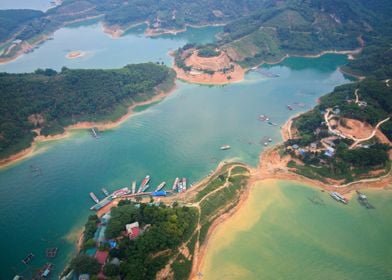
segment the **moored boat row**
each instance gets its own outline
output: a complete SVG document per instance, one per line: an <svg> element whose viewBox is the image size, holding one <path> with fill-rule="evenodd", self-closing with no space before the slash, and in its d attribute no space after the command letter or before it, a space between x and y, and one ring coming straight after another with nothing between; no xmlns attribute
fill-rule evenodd
<svg viewBox="0 0 392 280"><path fill-rule="evenodd" d="M105 198L101 200L98 199L96 195L92 192L90 192L90 196L96 204L89 209L94 210L98 210L109 204L113 199L118 198L129 195L134 196L149 194L153 196L167 196L167 191L163 190L166 185L166 182L162 182L153 190L147 192L150 186L150 182L151 178L148 174L142 181L137 190L136 189L136 181L133 181L132 184L131 189L127 187L124 187L115 191L110 194L105 188L101 188L102 192L105 194ZM185 177L181 179L177 177L173 183L172 192L182 192L186 191L187 187L187 181Z"/></svg>

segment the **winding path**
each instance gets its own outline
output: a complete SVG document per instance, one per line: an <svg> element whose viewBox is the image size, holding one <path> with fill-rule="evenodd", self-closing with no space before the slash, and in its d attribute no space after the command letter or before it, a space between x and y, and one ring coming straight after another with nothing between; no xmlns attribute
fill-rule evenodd
<svg viewBox="0 0 392 280"><path fill-rule="evenodd" d="M359 144L365 141L367 141L374 137L377 132L378 128L384 123L390 120L390 117L385 118L387 119L382 120L379 122L377 124L373 129L372 133L368 137L364 138L357 139L357 138L351 135L342 133L341 131L332 128L330 122L329 122L335 115L331 114L332 111L330 108L326 109L326 113L324 114L324 118L329 131L334 134L344 139L349 139L355 142L350 146L350 150L354 148Z"/></svg>

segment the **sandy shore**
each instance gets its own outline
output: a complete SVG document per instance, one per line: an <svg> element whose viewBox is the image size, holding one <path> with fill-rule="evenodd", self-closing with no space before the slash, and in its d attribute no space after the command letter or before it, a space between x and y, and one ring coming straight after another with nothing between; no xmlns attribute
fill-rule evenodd
<svg viewBox="0 0 392 280"><path fill-rule="evenodd" d="M205 255L208 248L208 241L211 237L218 226L234 215L237 211L243 207L247 200L251 189L256 183L267 180L283 180L296 182L327 191L338 191L342 194L344 194L346 198L351 199L355 190L366 189L382 189L392 185L392 180L391 171L387 174L378 178L365 179L346 184L340 184L337 182L326 183L299 175L295 173L287 167L287 163L291 158L289 157L281 158L278 152L278 144L266 150L260 154L259 161L259 165L255 168L251 170L251 175L247 187L240 197L239 203L227 213L221 216L213 222L208 232L203 246L195 254L190 279L199 279L197 274L203 266L205 259ZM290 138L290 130L293 119L299 116L299 113L288 120L282 128L281 132L284 141Z"/></svg>
<svg viewBox="0 0 392 280"><path fill-rule="evenodd" d="M6 167L35 155L37 143L42 142L58 140L66 138L71 135L71 130L88 129L92 128L96 128L99 130L107 130L115 128L122 124L125 121L134 114L134 109L139 106L148 105L162 100L173 92L176 88L175 84L168 92L160 92L150 99L146 101L136 103L132 105L128 108L128 112L117 120L112 122L111 121L105 122L80 122L66 127L64 133L50 136L45 136L39 135L35 137L33 142L30 147L19 152L7 158L0 160L0 168Z"/></svg>
<svg viewBox="0 0 392 280"><path fill-rule="evenodd" d="M194 74L187 73L183 70L174 65L171 67L176 71L178 79L191 83L209 85L223 85L242 81L244 79L245 71L244 69L237 65L235 66L233 71L228 74L224 74L219 72L216 72L212 75L204 73L200 73ZM229 75L232 79L227 79Z"/></svg>

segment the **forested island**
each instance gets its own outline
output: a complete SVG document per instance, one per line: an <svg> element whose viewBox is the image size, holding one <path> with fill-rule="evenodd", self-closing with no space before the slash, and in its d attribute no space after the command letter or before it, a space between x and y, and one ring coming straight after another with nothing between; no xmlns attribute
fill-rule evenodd
<svg viewBox="0 0 392 280"><path fill-rule="evenodd" d="M18 74L0 73L0 94L2 102L0 104L0 159L4 159L24 149L29 147L37 134L45 136L63 133L65 127L84 121L94 122L115 121L127 113L130 106L150 99L160 93L170 90L174 84L175 72L165 66L152 63L144 63L142 64L128 65L120 69L104 70L92 70L70 69L63 67L61 71L57 72L51 69L39 69L32 73Z"/></svg>

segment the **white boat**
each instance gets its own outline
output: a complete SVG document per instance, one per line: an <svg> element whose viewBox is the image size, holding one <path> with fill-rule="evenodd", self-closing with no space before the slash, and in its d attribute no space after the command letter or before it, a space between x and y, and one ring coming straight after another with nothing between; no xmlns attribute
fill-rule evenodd
<svg viewBox="0 0 392 280"><path fill-rule="evenodd" d="M174 182L173 185L172 190L175 191L177 189L179 181L179 178L177 177Z"/></svg>
<svg viewBox="0 0 392 280"><path fill-rule="evenodd" d="M164 186L165 188L166 182L161 182L163 183L160 183L157 187L155 191L158 192L156 191L160 191Z"/></svg>
<svg viewBox="0 0 392 280"><path fill-rule="evenodd" d="M136 181L133 181L132 184L132 193L133 195L136 191Z"/></svg>
<svg viewBox="0 0 392 280"><path fill-rule="evenodd" d="M224 145L219 148L222 150L227 150L231 148L231 146L229 145Z"/></svg>

